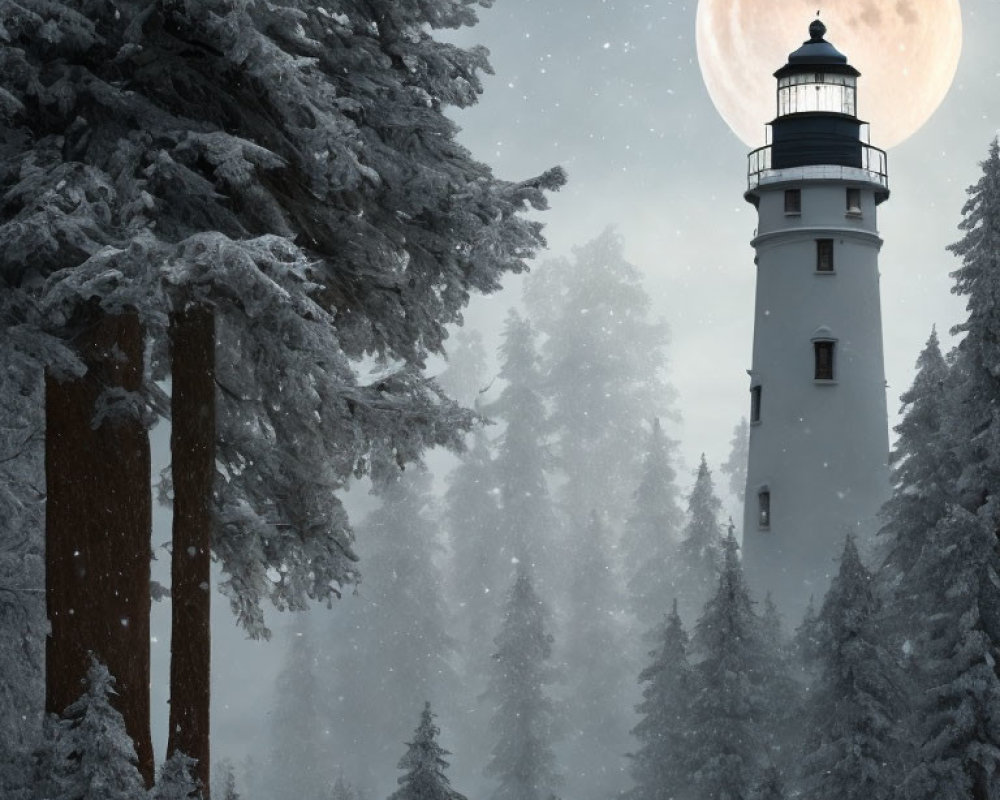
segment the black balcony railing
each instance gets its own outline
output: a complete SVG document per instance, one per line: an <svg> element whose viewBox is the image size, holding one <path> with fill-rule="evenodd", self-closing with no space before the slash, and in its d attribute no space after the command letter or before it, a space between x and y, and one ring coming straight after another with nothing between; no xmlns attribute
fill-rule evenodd
<svg viewBox="0 0 1000 800"><path fill-rule="evenodd" d="M846 176L849 170L860 169L867 172L870 180L888 189L887 156L884 150L860 142L861 154L861 166L849 166L818 164L809 166L822 167L832 173L841 169ZM779 179L785 172L792 172L800 167L793 168L777 169L772 167L772 145L768 145L750 152L748 156L748 187L751 191L769 178Z"/></svg>

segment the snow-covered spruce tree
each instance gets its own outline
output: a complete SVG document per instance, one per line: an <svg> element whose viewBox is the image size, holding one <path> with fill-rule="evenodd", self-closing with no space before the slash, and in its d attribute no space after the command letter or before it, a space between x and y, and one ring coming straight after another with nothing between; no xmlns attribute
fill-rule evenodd
<svg viewBox="0 0 1000 800"><path fill-rule="evenodd" d="M284 666L275 683L272 708L267 733L270 745L263 781L262 793L270 800L305 800L309 798L325 798L334 776L330 737L325 734L330 724L326 696L318 681L319 666L316 654L315 632L306 613L293 615L288 624Z"/></svg>
<svg viewBox="0 0 1000 800"><path fill-rule="evenodd" d="M717 585L718 572L722 563L722 533L719 518L721 503L715 493L711 474L703 453L694 485L688 499L688 521L682 532L676 555L670 564L680 605L682 618L694 619Z"/></svg>
<svg viewBox="0 0 1000 800"><path fill-rule="evenodd" d="M489 688L485 696L495 709L491 727L497 739L484 775L497 781L497 786L490 796L491 800L548 800L561 780L556 764L553 746L557 724L555 708L545 688L555 680L555 671L551 663L553 639L548 632L548 611L533 589L530 565L520 561L506 605L501 629L496 638Z"/></svg>
<svg viewBox="0 0 1000 800"><path fill-rule="evenodd" d="M808 694L803 754L800 760L800 782L803 795L818 800L887 800L896 797L901 777L901 744L898 725L904 707L899 670L886 648L879 602L872 575L862 563L852 535L847 535L838 573L833 579L816 620L818 675Z"/></svg>
<svg viewBox="0 0 1000 800"><path fill-rule="evenodd" d="M742 507L745 496L749 447L749 423L745 417L733 428L733 435L730 441L730 453L727 459L720 467L721 472L728 476L728 492L738 503Z"/></svg>
<svg viewBox="0 0 1000 800"><path fill-rule="evenodd" d="M782 618L769 591L765 596L760 615L760 629L763 645L764 658L762 687L765 698L765 711L763 723L770 752L769 763L779 774L792 772L796 761L801 740L801 718L803 694L801 685L795 678L796 665L792 653L792 643L785 634Z"/></svg>
<svg viewBox="0 0 1000 800"><path fill-rule="evenodd" d="M901 421L894 427L898 437L890 457L894 487L892 496L882 509L883 525L880 532L883 561L878 577L890 601L889 613L892 619L892 637L905 641L923 624L912 617L914 600L925 588L913 584L911 572L937 522L946 515L949 503L956 501L955 482L960 470L950 436L951 394L948 365L941 353L936 330L932 332L916 363L917 373L910 388L901 395Z"/></svg>
<svg viewBox="0 0 1000 800"><path fill-rule="evenodd" d="M643 701L635 708L642 718L632 731L640 746L631 755L631 774L636 785L626 793L627 800L687 800L694 797L691 781L692 755L689 738L690 710L695 685L688 659L689 641L674 600L672 610L665 620L657 649L651 652L652 663L639 674L639 683L644 684Z"/></svg>
<svg viewBox="0 0 1000 800"><path fill-rule="evenodd" d="M566 605L557 655L565 681L566 712L562 715L566 733L555 752L565 777L564 790L566 796L587 800L602 800L619 795L627 786L625 754L630 747L629 730L635 722L630 708L635 701L627 675L628 632L624 612L625 601L609 529L598 512L593 511L586 527L574 537L576 546L569 560L569 580L564 598Z"/></svg>
<svg viewBox="0 0 1000 800"><path fill-rule="evenodd" d="M539 360L535 348L535 333L531 324L512 309L506 318L500 354L501 362L500 376L506 384L498 399L482 410L506 425L498 443L495 464L501 516L498 544L502 558L509 566L515 560L525 561L548 575L549 560L545 553L552 542L556 518L549 496L546 473L550 463L550 455L545 445L549 428L540 388ZM510 569L506 577L508 582L514 570Z"/></svg>
<svg viewBox="0 0 1000 800"><path fill-rule="evenodd" d="M123 717L111 704L115 681L104 665L92 658L88 673L85 693L67 707L62 717L49 717L48 731L39 753L38 764L39 773L35 782L37 796L52 800L145 800L147 793L138 768L135 748L126 731Z"/></svg>
<svg viewBox="0 0 1000 800"><path fill-rule="evenodd" d="M393 763L393 742L406 741L411 720L419 715L423 697L441 708L455 701L453 664L455 644L448 631L448 615L443 594L443 578L437 558L443 550L431 492L431 476L423 467L411 466L375 488L382 503L358 525L364 545L365 578L354 596L340 606L335 619L329 620L328 640L338 642L331 671L333 681L327 696L336 699L330 752L335 754L343 771L376 796L386 796L391 777L377 765Z"/></svg>
<svg viewBox="0 0 1000 800"><path fill-rule="evenodd" d="M765 725L768 696L766 683L771 665L762 635L760 621L754 611L741 569L735 537L731 531L724 541L722 565L714 595L709 599L696 626L692 644L695 686L692 696L689 731L691 750L690 771L694 796L714 800L747 800L770 756Z"/></svg>
<svg viewBox="0 0 1000 800"><path fill-rule="evenodd" d="M674 558L683 522L675 471L671 463L675 444L666 438L658 419L654 419L646 449L642 473L624 529L621 544L623 550L630 608L642 631L650 631L662 621L663 608L667 608L673 597L674 588L669 565Z"/></svg>
<svg viewBox="0 0 1000 800"><path fill-rule="evenodd" d="M156 783L149 795L150 800L200 800L203 796L200 785L195 776L196 768L196 761L182 752L174 752L163 762L158 772Z"/></svg>
<svg viewBox="0 0 1000 800"><path fill-rule="evenodd" d="M997 645L1000 622L1000 566L995 523L989 507L974 513L955 505L932 531L913 569L913 583L924 587L913 610L922 617L921 629L912 647L918 690L912 697L910 737L916 748L914 764L904 780L907 800L959 800L993 800L1000 784L1000 729L996 723L1000 699L1000 682L996 670L1000 649Z"/></svg>
<svg viewBox="0 0 1000 800"><path fill-rule="evenodd" d="M175 408L175 454L196 457L202 469L179 513L192 542L174 551L195 556L180 565L174 602L205 630L200 575L207 561L205 505L216 506L214 548L230 578L227 588L239 617L256 633L262 632L261 599L299 606L309 597L329 600L352 575L349 529L333 494L350 476L411 459L425 444L455 442L454 429L467 421L418 375L425 353L439 349L444 325L457 320L471 290L492 291L504 271L518 271L541 242L540 225L517 216L564 180L559 171L517 185L497 180L459 145L444 109L476 101L486 52L435 41L431 30L475 23L472 2L443 0L415 5L379 1L333 13L311 2L226 4L210 0L152 8L142 3L56 5L30 0L3 13L7 132L0 174L6 198L0 267L5 290L26 292L45 313L39 327L56 332L77 348L77 361L58 365L48 358L48 437L59 444L50 448L48 497L52 524L70 520L76 545L85 538L89 577L105 574L80 520L102 530L121 527L114 568L124 573L118 583L103 580L134 604L104 616L128 619L137 643L148 639L141 626L149 512L141 503L148 459L141 407L143 329L153 335L159 373L170 325L173 360L207 363L218 348L218 451L212 459L205 427ZM202 684L207 635L191 629L171 705L171 749L198 750L200 771L208 723L204 697L189 697ZM130 698L148 685L137 647L129 650L138 671L119 674L130 730L145 753L148 725ZM65 655L68 686L83 672L80 650L54 622L55 655ZM361 376L355 359L369 353L384 359L380 375ZM205 391L212 371L194 368L200 386L175 387L179 399ZM75 475L96 475L95 491L73 494ZM219 464L212 497L206 471ZM100 638L77 616L76 630Z"/></svg>
<svg viewBox="0 0 1000 800"><path fill-rule="evenodd" d="M445 771L449 765L444 757L451 754L442 748L437 741L440 731L434 723L435 716L431 710L431 704L426 702L420 717L420 722L406 752L399 762L398 767L406 773L398 778L399 788L389 796L388 800L465 800L464 796L452 788Z"/></svg>
<svg viewBox="0 0 1000 800"><path fill-rule="evenodd" d="M624 258L624 239L610 227L590 242L574 250L573 258L544 263L526 282L525 299L531 321L546 338L543 347L546 398L551 401L556 456L566 481L558 498L573 522L571 529L582 529L598 497L601 511L610 520L624 520L629 514L632 493L641 473L642 456L648 436L644 422L654 416L671 417L673 391L664 378L668 332L665 324L651 320L651 302L637 269Z"/></svg>

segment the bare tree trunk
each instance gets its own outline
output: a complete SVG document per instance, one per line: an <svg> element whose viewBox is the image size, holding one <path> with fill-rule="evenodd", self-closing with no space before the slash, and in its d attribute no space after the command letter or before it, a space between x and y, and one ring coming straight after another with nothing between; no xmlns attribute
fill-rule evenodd
<svg viewBox="0 0 1000 800"><path fill-rule="evenodd" d="M171 437L173 493L173 525L171 573L172 618L168 755L180 751L197 760L196 775L201 782L203 800L209 799L210 775L210 546L212 495L215 466L215 335L213 311L204 305L193 305L171 315L170 330L172 368Z"/></svg>
<svg viewBox="0 0 1000 800"><path fill-rule="evenodd" d="M82 377L62 381L51 375L46 375L46 601L51 630L46 645L46 711L60 713L83 693L90 653L105 664L116 679L117 695L113 700L137 749L140 771L148 787L152 785L154 768L149 719L149 639L151 530L150 454L148 432L140 420L125 417L106 420L94 428L95 403L105 389L139 390L143 376L144 333L137 314L128 312L112 316L92 307L83 312L81 332L75 341L88 372Z"/></svg>

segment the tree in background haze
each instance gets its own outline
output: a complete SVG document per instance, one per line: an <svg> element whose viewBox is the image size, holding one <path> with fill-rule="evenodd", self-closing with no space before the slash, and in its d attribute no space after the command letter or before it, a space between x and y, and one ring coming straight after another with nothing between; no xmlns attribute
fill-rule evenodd
<svg viewBox="0 0 1000 800"><path fill-rule="evenodd" d="M555 707L546 689L555 679L555 671L551 663L553 639L548 632L548 611L533 589L530 565L520 561L507 601L500 631L496 638L489 688L485 696L495 708L491 727L496 739L484 774L498 783L490 795L491 800L548 800L561 780L556 764L553 746L557 724Z"/></svg>
<svg viewBox="0 0 1000 800"><path fill-rule="evenodd" d="M662 619L663 611L673 599L675 589L671 574L683 521L683 514L678 504L679 493L676 483L676 472L671 463L676 445L666 438L658 419L654 419L646 448L641 478L634 494L632 509L625 524L622 542L630 608L642 631L651 631Z"/></svg>
<svg viewBox="0 0 1000 800"><path fill-rule="evenodd" d="M694 619L716 586L718 572L722 564L722 536L719 518L721 503L715 493L711 474L703 453L694 485L688 499L688 521L682 532L676 556L670 566L675 576L675 585L681 609L682 618Z"/></svg>
<svg viewBox="0 0 1000 800"><path fill-rule="evenodd" d="M720 467L721 472L728 476L728 493L736 502L739 508L735 509L737 518L742 519L742 513L745 496L749 450L749 423L745 417L733 428L733 435L730 441L730 453L726 460Z"/></svg>

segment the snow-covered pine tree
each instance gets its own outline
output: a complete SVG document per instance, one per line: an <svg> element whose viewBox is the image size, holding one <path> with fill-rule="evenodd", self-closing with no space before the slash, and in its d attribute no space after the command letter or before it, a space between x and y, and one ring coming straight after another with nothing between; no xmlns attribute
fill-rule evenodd
<svg viewBox="0 0 1000 800"><path fill-rule="evenodd" d="M212 795L219 800L241 800L241 796L238 792L235 771L232 762L226 759L217 764L213 772L216 781L216 785L213 789Z"/></svg>
<svg viewBox="0 0 1000 800"><path fill-rule="evenodd" d="M625 259L623 238L611 228L574 251L573 258L548 262L532 272L526 283L525 300L531 321L546 338L543 348L546 398L551 401L556 457L566 479L559 498L577 531L584 526L597 498L607 520L624 520L630 511L631 495L640 476L643 452L648 435L644 423L652 416L671 417L674 392L664 378L665 350L669 335L665 324L651 320L651 302L637 269Z"/></svg>
<svg viewBox="0 0 1000 800"><path fill-rule="evenodd" d="M315 632L306 613L294 614L288 625L284 666L276 681L267 734L270 745L261 791L270 800L307 800L311 798L325 798L335 775L331 758L332 744L328 731L330 723L326 695L318 681L319 666L316 653Z"/></svg>
<svg viewBox="0 0 1000 800"><path fill-rule="evenodd" d="M631 774L636 785L625 794L627 800L688 800L694 796L691 777L692 757L689 738L690 712L695 683L688 659L688 638L674 600L672 610L665 620L657 649L651 652L652 663L639 674L639 683L644 684L643 701L635 708L642 718L632 731L640 745L631 755Z"/></svg>
<svg viewBox="0 0 1000 800"><path fill-rule="evenodd" d="M692 757L689 763L694 796L722 800L746 800L769 760L769 743L765 725L768 697L766 685L771 664L762 635L760 621L755 613L743 575L734 534L731 530L723 545L723 559L715 593L708 601L696 626L692 645L695 685L692 697L689 731Z"/></svg>
<svg viewBox="0 0 1000 800"><path fill-rule="evenodd" d="M744 416L733 430L733 435L730 441L730 454L720 468L721 472L728 476L728 492L738 503L742 507L745 495L749 449L749 423Z"/></svg>
<svg viewBox="0 0 1000 800"><path fill-rule="evenodd" d="M904 781L907 800L990 800L995 797L1000 776L1000 731L996 723L1000 699L1000 681L996 669L1000 623L1000 564L994 518L985 508L977 514L955 505L933 530L912 570L913 584L924 587L913 610L923 621L912 648L918 690L911 698L911 727L907 734L916 747L914 763Z"/></svg>
<svg viewBox="0 0 1000 800"><path fill-rule="evenodd" d="M675 446L663 433L659 419L654 419L646 449L641 478L633 497L633 504L625 525L621 543L623 549L630 608L642 631L650 631L661 622L663 611L673 599L674 588L669 565L675 557L683 520L672 457Z"/></svg>
<svg viewBox="0 0 1000 800"><path fill-rule="evenodd" d="M453 335L454 342L446 344L447 368L437 377L437 381L447 394L465 407L475 406L485 386L486 361L487 357L482 335L478 330L462 327Z"/></svg>
<svg viewBox="0 0 1000 800"><path fill-rule="evenodd" d="M704 455L702 454L694 485L688 499L688 521L682 532L675 558L669 563L674 579L682 618L695 619L717 584L718 572L722 564L722 533L719 518L721 503L715 493L711 474Z"/></svg>
<svg viewBox="0 0 1000 800"><path fill-rule="evenodd" d="M540 391L539 359L535 347L535 333L530 322L511 309L506 320L500 353L501 363L500 376L506 383L498 399L483 409L485 413L500 420L505 426L498 443L495 463L501 515L498 542L503 559L509 566L515 560L525 561L545 574L549 573L546 552L552 540L556 519L550 500L546 475L550 456L545 444L549 430L545 406ZM510 581L511 569L506 577Z"/></svg>
<svg viewBox="0 0 1000 800"><path fill-rule="evenodd" d="M530 565L519 561L514 582L507 600L501 629L496 638L489 688L485 696L495 709L491 727L497 739L484 775L498 781L490 800L548 800L561 780L556 764L553 746L557 724L555 707L546 689L555 679L555 671L551 663L553 639L548 632L548 612L533 588Z"/></svg>
<svg viewBox="0 0 1000 800"><path fill-rule="evenodd" d="M388 800L465 800L464 796L451 787L450 782L445 772L449 765L444 757L451 754L442 748L436 739L441 732L434 722L435 715L431 712L431 706L428 701L424 707L413 740L408 743L408 749L399 762L398 767L406 773L398 778L399 788L389 796Z"/></svg>
<svg viewBox="0 0 1000 800"><path fill-rule="evenodd" d="M156 783L149 795L150 800L201 800L204 794L196 777L196 761L182 752L175 751L162 763L158 772Z"/></svg>
<svg viewBox="0 0 1000 800"><path fill-rule="evenodd" d="M872 575L861 561L853 536L847 536L837 575L833 579L816 620L818 676L808 692L805 717L807 723L800 774L803 795L821 800L888 800L898 796L902 757L898 725L904 708L899 669L886 648L879 601Z"/></svg>
<svg viewBox="0 0 1000 800"><path fill-rule="evenodd" d="M148 468L148 377L165 373L166 326L174 322L174 360L212 357L211 325L178 326L178 314L213 315L218 357L218 451L196 437L182 448L221 468L212 486L199 480L191 502L198 510L215 501L214 550L224 567L233 608L253 633L264 633L261 600L299 607L309 598L329 599L354 577L348 522L334 494L354 473L385 472L431 443L455 443L469 416L461 414L419 375L425 354L440 349L445 324L457 321L471 290L493 291L506 271L519 271L542 242L539 223L518 216L563 182L560 170L518 184L498 180L455 141L456 127L443 111L476 102L486 51L435 41L432 30L474 24L471 4L441 0L413 5L381 0L332 14L322 6L297 1L232 5L210 0L156 7L132 0L109 6L91 2L72 8L30 0L1 12L8 140L0 168L8 212L0 229L2 285L42 312L35 328L73 344L77 357L59 361L37 336L29 349L48 370L49 512L53 571L85 540L89 580L109 587L108 602L89 604L103 619L91 626L78 613L71 628L54 619L52 664L63 664L49 706L58 708L85 668L84 648L103 649L118 674L128 724L148 773L153 765L141 695L148 689L141 610L148 605L148 506L142 506ZM186 723L171 727L171 748L199 752L199 770L207 770L207 706L192 688L208 683L201 671L208 636L187 632L191 681L176 681L171 707ZM112 569L92 545L112 526L122 527ZM379 357L380 373L365 377L358 366L365 355ZM63 591L52 604L67 609L73 583L49 580ZM104 623L119 645L99 636L102 623L129 618L127 632ZM144 331L155 339L153 365L143 365ZM201 523L195 553L205 563L207 527ZM1 325L17 327L25 318L5 310ZM195 578L191 606L208 598ZM109 613L114 595L133 604ZM94 491L77 491L86 476L94 476ZM183 611L184 580L173 593ZM177 730L192 741L172 741Z"/></svg>
<svg viewBox="0 0 1000 800"><path fill-rule="evenodd" d="M937 522L947 514L949 504L955 501L956 482L960 469L950 437L951 391L948 366L941 352L936 331L932 332L916 363L917 373L910 388L901 395L901 419L894 429L898 436L890 457L894 492L882 511L884 524L880 531L883 564L879 569L878 581L885 587L890 603L889 613L892 618L892 636L903 641L913 634L920 623L912 618L914 600L925 587L912 585L911 572Z"/></svg>
<svg viewBox="0 0 1000 800"><path fill-rule="evenodd" d="M51 800L145 800L147 793L138 768L135 748L126 731L122 715L111 704L115 681L104 665L92 659L88 671L85 693L67 708L61 717L50 717L48 734L44 739L38 761L39 772L35 786L38 796Z"/></svg>
<svg viewBox="0 0 1000 800"><path fill-rule="evenodd" d="M360 523L359 530L368 542L361 552L366 564L365 578L354 597L340 606L336 619L329 620L328 639L338 642L331 671L332 684L327 695L336 699L331 747L341 767L358 785L378 796L389 794L391 778L377 765L393 762L392 743L407 740L410 719L419 716L421 698L428 698L440 708L455 702L453 663L455 644L449 633L440 565L437 560L443 549L431 492L431 474L420 466L397 470L393 478L375 488L381 504Z"/></svg>
<svg viewBox="0 0 1000 800"><path fill-rule="evenodd" d="M780 776L791 772L798 755L798 746L801 740L801 719L802 687L794 676L795 670L792 652L792 645L785 633L782 618L770 593L766 593L760 615L760 626L765 662L763 668L764 676L762 686L765 697L765 711L763 723L770 751L768 761Z"/></svg>
<svg viewBox="0 0 1000 800"><path fill-rule="evenodd" d="M628 633L624 611L625 604L609 529L597 511L593 511L586 527L573 538L577 546L568 561L570 576L565 597L566 606L557 655L565 680L566 710L562 717L567 733L556 750L559 763L565 775L564 791L567 796L587 800L605 800L619 795L627 787L625 754L630 745L629 730L635 722L630 707L635 702L626 675Z"/></svg>

